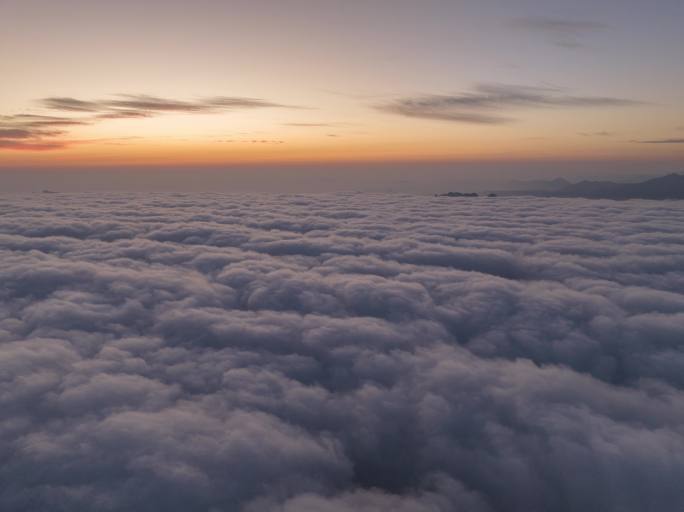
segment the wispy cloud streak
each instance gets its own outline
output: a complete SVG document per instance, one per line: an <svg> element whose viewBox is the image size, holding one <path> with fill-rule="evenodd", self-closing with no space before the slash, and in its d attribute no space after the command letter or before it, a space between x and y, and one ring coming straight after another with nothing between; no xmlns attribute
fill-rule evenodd
<svg viewBox="0 0 684 512"><path fill-rule="evenodd" d="M530 16L528 17L514 18L508 21L507 25L513 28L539 34L549 38L551 43L557 46L568 49L576 49L585 45L580 39L581 37L605 30L608 26L599 22L587 20L578 20L552 17Z"/></svg>
<svg viewBox="0 0 684 512"><path fill-rule="evenodd" d="M552 88L496 84L480 84L474 90L452 95L439 95L435 94L401 98L395 101L375 106L378 110L409 117L478 124L501 124L514 121L509 112L518 109L559 108L591 108L629 106L641 103L630 99L601 96L581 96L562 94L560 90Z"/></svg>
<svg viewBox="0 0 684 512"><path fill-rule="evenodd" d="M640 140L634 142L644 144L684 144L684 138L668 138L664 139L660 139Z"/></svg>
<svg viewBox="0 0 684 512"><path fill-rule="evenodd" d="M258 98L225 96L216 96L193 101L165 98L141 94L120 94L108 99L90 100L57 96L43 98L37 101L43 108L63 114L59 116L49 115L24 114L11 116L0 116L0 150L50 150L63 149L77 142L60 139L67 131L50 129L50 127L70 127L117 119L142 119L170 113L193 114L215 114L235 110L270 108L304 108L299 106L281 104ZM81 117L65 117L69 115Z"/></svg>
<svg viewBox="0 0 684 512"><path fill-rule="evenodd" d="M49 109L70 112L84 112L98 114L99 118L130 117L147 117L169 112L175 112L191 114L198 113L214 113L234 109L281 108L298 108L294 106L281 104L257 98L243 97L217 96L195 101L173 99L141 94L119 94L112 98L93 101L87 101L69 97L49 97L39 100L41 105Z"/></svg>
<svg viewBox="0 0 684 512"><path fill-rule="evenodd" d="M64 117L29 114L9 116L0 116L0 150L43 151L62 149L70 145L68 141L59 138L67 133L63 128L87 124L89 121Z"/></svg>

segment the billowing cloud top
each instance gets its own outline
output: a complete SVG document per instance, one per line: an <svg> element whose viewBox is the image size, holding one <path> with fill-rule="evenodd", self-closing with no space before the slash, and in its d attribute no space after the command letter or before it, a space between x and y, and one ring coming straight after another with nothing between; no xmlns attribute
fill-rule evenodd
<svg viewBox="0 0 684 512"><path fill-rule="evenodd" d="M684 206L678 203L624 202L529 198L463 199L378 195L293 196L40 194L27 197L2 197L0 203L0 506L3 511L92 510L242 511L413 512L548 510L681 510L684 506L684 353Z"/></svg>

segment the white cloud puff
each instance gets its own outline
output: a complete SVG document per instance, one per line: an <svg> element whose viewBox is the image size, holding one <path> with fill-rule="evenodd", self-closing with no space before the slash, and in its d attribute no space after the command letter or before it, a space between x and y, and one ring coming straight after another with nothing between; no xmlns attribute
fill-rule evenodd
<svg viewBox="0 0 684 512"><path fill-rule="evenodd" d="M534 198L444 198L392 195L53 194L0 197L0 509L10 511L317 511L330 512L395 510L403 512L553 510L681 510L684 500L684 205L677 202L624 202Z"/></svg>

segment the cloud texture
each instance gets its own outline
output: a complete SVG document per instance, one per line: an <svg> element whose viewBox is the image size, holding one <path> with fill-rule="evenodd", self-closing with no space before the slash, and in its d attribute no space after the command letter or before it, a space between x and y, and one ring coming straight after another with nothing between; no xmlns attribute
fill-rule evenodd
<svg viewBox="0 0 684 512"><path fill-rule="evenodd" d="M625 202L533 198L459 199L391 195L243 196L223 195L49 194L0 198L0 510L9 511L124 510L330 512L393 510L404 512L587 511L682 510L684 492L684 205L677 202Z"/></svg>

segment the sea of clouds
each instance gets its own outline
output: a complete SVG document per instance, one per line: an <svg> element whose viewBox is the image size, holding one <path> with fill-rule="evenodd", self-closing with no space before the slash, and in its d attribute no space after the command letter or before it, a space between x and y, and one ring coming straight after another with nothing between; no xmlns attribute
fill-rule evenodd
<svg viewBox="0 0 684 512"><path fill-rule="evenodd" d="M99 194L0 195L0 511L331 512L680 511L684 503L684 202L602 201L513 197L460 199L398 195L345 194L341 195Z"/></svg>

